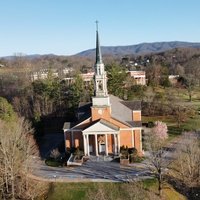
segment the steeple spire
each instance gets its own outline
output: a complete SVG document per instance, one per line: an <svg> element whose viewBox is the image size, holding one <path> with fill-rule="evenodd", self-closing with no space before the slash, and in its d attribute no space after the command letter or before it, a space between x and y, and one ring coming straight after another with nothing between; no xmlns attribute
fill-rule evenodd
<svg viewBox="0 0 200 200"><path fill-rule="evenodd" d="M106 73L104 69L104 64L102 60L102 58L100 46L98 31L98 21L96 21L96 56L95 69L95 73L94 77L95 83L95 96L102 97L104 96L108 96L107 89L107 80Z"/></svg>
<svg viewBox="0 0 200 200"><path fill-rule="evenodd" d="M102 60L101 50L100 45L98 31L98 21L96 21L96 59L94 67L95 68L94 81L94 95L92 99L92 102L93 106L101 107L110 106L110 101L107 89L107 77L106 72L104 68L104 64Z"/></svg>
<svg viewBox="0 0 200 200"><path fill-rule="evenodd" d="M98 27L98 21L95 21L96 25L96 64L98 64L102 63L102 58L100 44L99 40Z"/></svg>

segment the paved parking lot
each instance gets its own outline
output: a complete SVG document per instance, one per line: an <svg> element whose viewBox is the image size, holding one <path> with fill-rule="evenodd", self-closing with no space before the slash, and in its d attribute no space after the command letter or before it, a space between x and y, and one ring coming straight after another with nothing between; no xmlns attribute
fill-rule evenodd
<svg viewBox="0 0 200 200"><path fill-rule="evenodd" d="M149 175L148 170L140 168L132 167L126 167L120 166L120 164L116 162L111 162L107 161L107 162L100 161L100 162L96 161L92 161L88 160L87 162L83 163L83 165L82 166L70 167L50 167L45 165L43 161L34 162L33 167L34 169L32 173L36 176L45 179L53 181L65 181L67 182L88 181L99 182L97 181L106 182L126 182L149 177Z"/></svg>

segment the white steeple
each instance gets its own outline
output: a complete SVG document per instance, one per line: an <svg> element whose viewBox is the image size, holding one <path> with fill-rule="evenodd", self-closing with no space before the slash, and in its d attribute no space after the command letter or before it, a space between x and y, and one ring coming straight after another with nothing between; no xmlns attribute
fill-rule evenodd
<svg viewBox="0 0 200 200"><path fill-rule="evenodd" d="M95 78L94 76L95 84L95 96L108 96L107 87L107 78L106 73L104 69L104 64L102 60L101 50L100 46L98 30L98 21L96 21L96 54L95 71Z"/></svg>
<svg viewBox="0 0 200 200"><path fill-rule="evenodd" d="M104 68L104 64L102 60L101 50L100 46L98 30L98 21L96 21L96 61L94 66L95 70L94 81L94 96L92 99L93 106L110 106L110 100L108 95L107 86L107 78L106 73Z"/></svg>

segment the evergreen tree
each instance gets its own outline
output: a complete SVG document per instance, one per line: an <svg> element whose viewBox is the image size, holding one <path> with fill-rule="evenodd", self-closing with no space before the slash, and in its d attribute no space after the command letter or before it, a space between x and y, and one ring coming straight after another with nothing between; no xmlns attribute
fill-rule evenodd
<svg viewBox="0 0 200 200"><path fill-rule="evenodd" d="M118 65L114 64L110 64L112 65L107 65L106 68L108 80L108 89L109 93L119 97L121 98L125 97L124 96L125 89L124 91L126 77L127 77L125 70Z"/></svg>

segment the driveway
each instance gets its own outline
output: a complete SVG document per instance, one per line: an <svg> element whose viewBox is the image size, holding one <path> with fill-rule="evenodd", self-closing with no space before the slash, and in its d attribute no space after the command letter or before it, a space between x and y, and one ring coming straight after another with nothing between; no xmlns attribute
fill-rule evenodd
<svg viewBox="0 0 200 200"><path fill-rule="evenodd" d="M33 168L32 175L36 178L48 181L76 182L82 182L86 181L95 182L101 181L102 182L126 182L140 179L151 178L151 174L148 168L148 159L140 163L135 163L127 167L121 165L117 162L97 160L92 159L85 162L82 166L70 167L50 167L45 165L44 161L40 160L41 159L36 157L32 159L32 166ZM173 152L176 148L181 142L182 137L180 136L171 141L166 148L166 153L165 158L166 162L168 162L173 159L174 159Z"/></svg>
<svg viewBox="0 0 200 200"><path fill-rule="evenodd" d="M134 164L134 166L126 167L121 166L120 164L116 162L102 161L91 161L89 160L86 162L81 166L71 167L50 167L45 165L44 161L40 161L36 157L33 163L33 169L32 173L35 177L39 177L39 178L51 181L72 182L86 182L84 181L93 182L126 182L133 181L139 179L150 178L149 175L148 170L144 168L138 167L135 166L138 164Z"/></svg>

